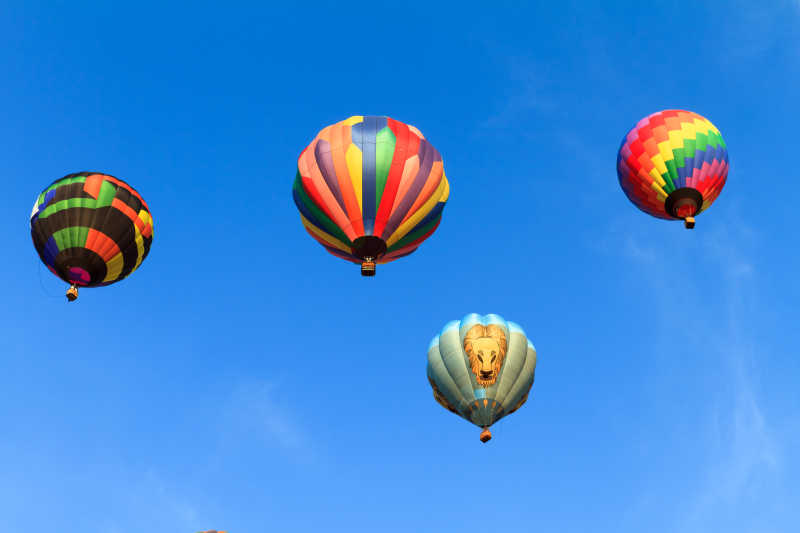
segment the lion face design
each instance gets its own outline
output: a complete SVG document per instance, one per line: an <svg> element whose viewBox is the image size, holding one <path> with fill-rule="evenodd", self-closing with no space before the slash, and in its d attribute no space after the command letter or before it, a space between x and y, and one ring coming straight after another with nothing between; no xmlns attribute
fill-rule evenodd
<svg viewBox="0 0 800 533"><path fill-rule="evenodd" d="M493 385L496 381L505 358L507 345L505 334L501 327L493 324L486 326L479 324L472 327L467 333L464 340L464 350L468 357L471 370L476 377L478 384L484 387Z"/></svg>

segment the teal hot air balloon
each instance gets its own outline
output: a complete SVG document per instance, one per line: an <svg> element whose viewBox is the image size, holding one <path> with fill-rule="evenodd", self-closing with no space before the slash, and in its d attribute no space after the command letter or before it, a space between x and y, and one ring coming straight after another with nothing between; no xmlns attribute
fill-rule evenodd
<svg viewBox="0 0 800 533"><path fill-rule="evenodd" d="M428 350L427 376L437 402L450 411L482 428L481 441L485 442L491 439L490 426L505 416L514 412L525 403L534 381L536 362L536 350L521 327L494 314L482 316L474 313L466 316L460 321L450 321L432 341Z"/></svg>

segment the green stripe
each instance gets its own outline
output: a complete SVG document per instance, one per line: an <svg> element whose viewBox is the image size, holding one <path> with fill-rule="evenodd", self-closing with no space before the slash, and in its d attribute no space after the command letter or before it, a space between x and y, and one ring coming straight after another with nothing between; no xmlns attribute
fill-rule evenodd
<svg viewBox="0 0 800 533"><path fill-rule="evenodd" d="M694 158L696 151L696 139L692 139L686 138L688 139L684 139L683 158Z"/></svg>
<svg viewBox="0 0 800 533"><path fill-rule="evenodd" d="M725 148L724 142L721 136L715 133L710 131L709 133L708 140L709 144L716 148L717 147L721 145Z"/></svg>
<svg viewBox="0 0 800 533"><path fill-rule="evenodd" d="M673 157L675 164L677 168L681 168L685 167L685 155L686 151L685 144L686 141L684 139L684 146L678 149L673 150Z"/></svg>
<svg viewBox="0 0 800 533"><path fill-rule="evenodd" d="M708 136L702 133L698 132L696 136L697 140L696 149L700 151L705 151L708 143Z"/></svg>
<svg viewBox="0 0 800 533"><path fill-rule="evenodd" d="M116 195L117 187L109 181L104 180L101 184L100 190L98 194L97 207L104 207L111 206L112 202Z"/></svg>
<svg viewBox="0 0 800 533"><path fill-rule="evenodd" d="M86 180L86 176L84 175L67 178L63 178L57 181L43 191L39 196L37 203L37 205L41 205L43 201L46 194L52 190L58 188L62 186L69 185L75 183L84 183Z"/></svg>
<svg viewBox="0 0 800 533"><path fill-rule="evenodd" d="M46 218L54 213L65 209L74 208L98 208L111 206L116 195L117 187L107 181L103 181L101 185L97 200L90 198L74 197L59 201L49 205L40 213L39 218ZM39 205L41 205L46 191L40 195ZM74 182L86 181L84 177Z"/></svg>
<svg viewBox="0 0 800 533"><path fill-rule="evenodd" d="M297 193L305 207L313 214L315 219L324 226L323 227L315 226L335 237L344 243L351 246L352 242L334 222L319 208L307 194L302 186L302 179L298 171L293 187Z"/></svg>
<svg viewBox="0 0 800 533"><path fill-rule="evenodd" d="M88 236L89 227L74 226L55 231L53 237L60 251L76 247L84 247Z"/></svg>
<svg viewBox="0 0 800 533"><path fill-rule="evenodd" d="M679 178L676 163L674 159L673 160L669 160L664 163L667 169L667 174L669 177L669 183L672 185L673 189L675 188L674 184Z"/></svg>
<svg viewBox="0 0 800 533"><path fill-rule="evenodd" d="M379 131L376 137L376 210L377 213L377 208L380 204L382 196L387 180L393 158L396 145L396 137L388 126Z"/></svg>
<svg viewBox="0 0 800 533"><path fill-rule="evenodd" d="M441 213L439 216L421 228L408 234L399 240L389 248L386 253L394 251L403 247L426 234L429 231L441 220Z"/></svg>
<svg viewBox="0 0 800 533"><path fill-rule="evenodd" d="M51 204L43 210L39 216L40 219L44 219L53 214L60 211L71 208L94 208L99 207L96 200L89 198L71 198Z"/></svg>

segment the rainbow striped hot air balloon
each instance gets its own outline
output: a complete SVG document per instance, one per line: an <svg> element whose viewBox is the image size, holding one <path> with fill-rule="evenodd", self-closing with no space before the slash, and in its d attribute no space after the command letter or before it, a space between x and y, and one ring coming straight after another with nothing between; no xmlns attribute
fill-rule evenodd
<svg viewBox="0 0 800 533"><path fill-rule="evenodd" d="M693 229L696 215L705 210L716 200L725 184L729 168L726 144L717 128L707 119L693 112L680 110L667 110L652 114L638 122L623 139L617 158L617 169L620 185L630 200L643 211L655 217L666 219L683 219L687 228Z"/></svg>
<svg viewBox="0 0 800 533"><path fill-rule="evenodd" d="M449 193L449 184L444 172L441 155L416 128L388 117L368 116L355 116L324 128L299 156L297 173L293 188L293 197L306 230L333 255L360 264L363 275L374 276L376 263L387 263L414 252L437 228Z"/></svg>

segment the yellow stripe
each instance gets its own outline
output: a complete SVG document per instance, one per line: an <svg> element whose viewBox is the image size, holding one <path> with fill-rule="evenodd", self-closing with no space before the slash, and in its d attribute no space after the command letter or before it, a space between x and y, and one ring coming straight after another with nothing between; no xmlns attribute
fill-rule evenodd
<svg viewBox="0 0 800 533"><path fill-rule="evenodd" d="M673 159L674 157L674 150L678 150L683 148L684 139L683 130L671 130L668 134L669 138L670 158Z"/></svg>
<svg viewBox="0 0 800 533"><path fill-rule="evenodd" d="M445 202L448 200L450 191L449 184L449 183L443 171L443 178L442 178L445 183L446 186L444 191L443 191L442 195L439 199L440 202Z"/></svg>
<svg viewBox="0 0 800 533"><path fill-rule="evenodd" d="M694 119L694 124L698 133L700 133L704 135L708 135L709 125L713 126L709 122L698 118Z"/></svg>
<svg viewBox="0 0 800 533"><path fill-rule="evenodd" d="M398 228L387 241L387 247L390 247L418 224L436 205L444 195L449 194L449 183L444 177L440 182L435 192L431 196L414 214L398 227Z"/></svg>
<svg viewBox="0 0 800 533"><path fill-rule="evenodd" d="M353 116L343 121L343 123L349 126L350 126L363 122L364 116Z"/></svg>
<svg viewBox="0 0 800 533"><path fill-rule="evenodd" d="M720 134L719 130L718 130L715 125L708 120L706 118L705 123L706 125L709 130L717 134Z"/></svg>
<svg viewBox="0 0 800 533"><path fill-rule="evenodd" d="M300 214L301 220L304 226L314 235L329 245L343 251L348 254L352 253L350 248L339 240L320 230L306 219L302 214Z"/></svg>
<svg viewBox="0 0 800 533"><path fill-rule="evenodd" d="M696 139L696 128L693 123L685 122L681 122L681 130L682 134L685 139Z"/></svg>
<svg viewBox="0 0 800 533"><path fill-rule="evenodd" d="M106 264L107 270L107 274L103 281L104 283L115 280L120 274L122 270L124 263L124 258L122 253L120 252L110 259Z"/></svg>
<svg viewBox="0 0 800 533"><path fill-rule="evenodd" d="M137 246L137 260L134 267L132 271L135 271L139 266L144 258L144 242L143 237L138 227L134 225L135 233L135 242Z"/></svg>
<svg viewBox="0 0 800 533"><path fill-rule="evenodd" d="M667 195L663 188L656 183L654 181L651 185L652 189L657 192L658 196L659 201L663 201L666 199Z"/></svg>
<svg viewBox="0 0 800 533"><path fill-rule="evenodd" d="M348 171L356 198L358 202L360 212L363 213L362 198L362 153L355 144L351 144L348 148L345 155Z"/></svg>
<svg viewBox="0 0 800 533"><path fill-rule="evenodd" d="M666 186L666 183L662 176L659 174L656 168L654 168L650 170L649 175L652 179L654 183L660 185L661 187Z"/></svg>
<svg viewBox="0 0 800 533"><path fill-rule="evenodd" d="M143 221L146 225L153 226L153 221L151 216L150 213L143 209L139 211L138 215L139 219Z"/></svg>
<svg viewBox="0 0 800 533"><path fill-rule="evenodd" d="M663 156L659 153L651 157L651 160L654 165L657 172L662 175L667 172L667 169L664 160ZM660 144L659 147L660 150Z"/></svg>
<svg viewBox="0 0 800 533"><path fill-rule="evenodd" d="M662 159L662 162L670 161L674 159L674 157L671 148L671 143L670 140L659 143L658 144L659 153ZM662 172L666 171L666 167L664 165L664 169Z"/></svg>

